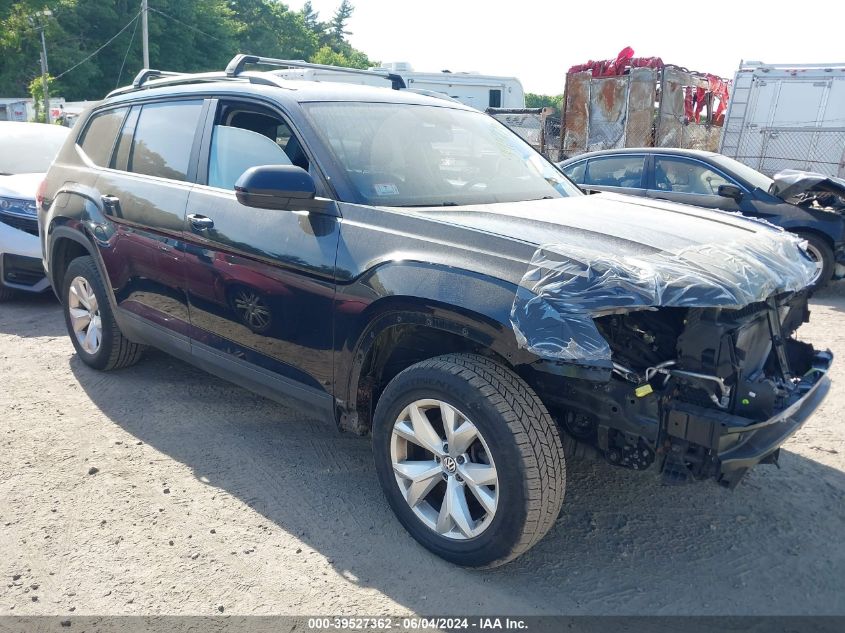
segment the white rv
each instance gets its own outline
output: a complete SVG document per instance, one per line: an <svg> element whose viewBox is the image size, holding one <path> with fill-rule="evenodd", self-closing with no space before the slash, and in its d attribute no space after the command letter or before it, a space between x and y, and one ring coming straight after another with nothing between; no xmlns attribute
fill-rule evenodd
<svg viewBox="0 0 845 633"><path fill-rule="evenodd" d="M743 62L736 74L721 139L720 152L769 175L784 169L795 169L816 172L829 176L845 177L845 63L827 64L765 64L761 62Z"/></svg>
<svg viewBox="0 0 845 633"><path fill-rule="evenodd" d="M519 80L515 78L480 74L473 72L415 72L409 63L397 62L370 69L372 74L363 73L357 74L318 68L292 68L276 72L284 78L314 81L327 81L391 87L382 74L387 73L400 76L408 89L428 93L440 94L480 110L485 110L489 107L502 108L525 108L525 100L523 88Z"/></svg>

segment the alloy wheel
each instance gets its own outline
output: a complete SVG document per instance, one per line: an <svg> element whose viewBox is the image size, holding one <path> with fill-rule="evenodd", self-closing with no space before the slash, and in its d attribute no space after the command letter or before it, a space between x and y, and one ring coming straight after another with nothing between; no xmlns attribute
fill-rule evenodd
<svg viewBox="0 0 845 633"><path fill-rule="evenodd" d="M809 285L815 285L819 280L824 268L824 263L822 253L812 243L808 242L806 248L807 254L809 255L815 266L815 272Z"/></svg>
<svg viewBox="0 0 845 633"><path fill-rule="evenodd" d="M464 540L478 536L489 526L497 510L499 489L497 471L487 444L476 426L460 411L448 403L434 399L412 401L401 413L393 426L390 449L393 470L396 482L406 501L420 521L439 535L453 540Z"/></svg>
<svg viewBox="0 0 845 633"><path fill-rule="evenodd" d="M100 348L102 340L102 327L100 309L93 289L90 283L82 276L77 276L72 281L69 287L68 298L68 309L73 330L78 342L84 351L91 355L96 354Z"/></svg>
<svg viewBox="0 0 845 633"><path fill-rule="evenodd" d="M265 330L269 326L271 318L270 309L259 294L251 290L239 290L235 295L233 303L236 311L242 322L252 329L259 332Z"/></svg>

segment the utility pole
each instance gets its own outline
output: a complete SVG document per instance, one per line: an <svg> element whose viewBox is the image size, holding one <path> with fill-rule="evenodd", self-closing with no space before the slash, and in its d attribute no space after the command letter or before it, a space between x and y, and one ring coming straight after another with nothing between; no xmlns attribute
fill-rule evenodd
<svg viewBox="0 0 845 633"><path fill-rule="evenodd" d="M149 49L148 17L148 0L142 0L141 6L142 32L143 56L143 68L150 68Z"/></svg>
<svg viewBox="0 0 845 633"><path fill-rule="evenodd" d="M52 122L51 117L48 84L48 69L46 43L44 31L46 26L42 23L40 27L41 51L40 57L41 65L42 84L44 96L44 104L45 120L48 124Z"/></svg>

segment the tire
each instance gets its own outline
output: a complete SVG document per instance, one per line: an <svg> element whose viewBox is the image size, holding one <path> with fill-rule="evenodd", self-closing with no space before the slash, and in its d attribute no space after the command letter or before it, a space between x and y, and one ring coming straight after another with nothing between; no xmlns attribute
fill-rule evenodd
<svg viewBox="0 0 845 633"><path fill-rule="evenodd" d="M1 285L0 286L0 302L4 302L10 300L15 297L17 293L13 289L7 288Z"/></svg>
<svg viewBox="0 0 845 633"><path fill-rule="evenodd" d="M833 275L835 264L835 255L829 243L822 237L816 234L808 232L796 232L796 235L808 241L808 250L812 257L820 259L822 264L819 275L813 282L810 287L814 290L821 288L829 282Z"/></svg>
<svg viewBox="0 0 845 633"><path fill-rule="evenodd" d="M130 341L121 333L114 318L102 279L94 261L90 256L75 258L68 267L62 282L62 300L65 319L69 335L79 357L87 365L96 369L106 371L130 366L139 361L146 347ZM89 309L78 299L80 286L90 290L96 299L96 310L93 318ZM98 316L100 326L99 337L92 338L93 342L86 348L91 325ZM84 322L85 317L75 321L75 315L88 311L88 325L79 333L73 324ZM75 287L75 297L71 295L71 287Z"/></svg>
<svg viewBox="0 0 845 633"><path fill-rule="evenodd" d="M534 391L516 374L498 362L473 354L449 354L420 362L404 370L389 383L378 401L373 422L373 448L377 474L387 499L400 522L421 545L450 562L466 567L491 568L509 562L531 548L548 532L559 515L565 491L565 458L557 426ZM415 441L438 447L436 441L409 440L406 436L411 425L414 407L426 418L441 440L450 441L443 420L450 414L458 421L451 436L454 444L438 458ZM436 472L435 478L414 483L398 473L408 468L407 462L426 473ZM453 508L463 508L467 513L443 512L446 496L452 489ZM477 486L477 482L495 472L495 485ZM477 430L477 438L467 445L467 428ZM419 498L413 509L406 497ZM419 493L436 480L430 493Z"/></svg>

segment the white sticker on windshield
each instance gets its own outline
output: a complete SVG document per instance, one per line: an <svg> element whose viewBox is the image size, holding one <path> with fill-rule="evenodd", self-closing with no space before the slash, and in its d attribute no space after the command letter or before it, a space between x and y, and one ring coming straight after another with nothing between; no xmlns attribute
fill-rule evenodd
<svg viewBox="0 0 845 633"><path fill-rule="evenodd" d="M391 183L377 183L373 185L376 194L380 196L393 195L398 195L399 193L398 189L395 184Z"/></svg>

